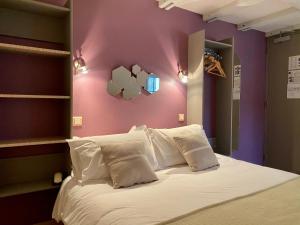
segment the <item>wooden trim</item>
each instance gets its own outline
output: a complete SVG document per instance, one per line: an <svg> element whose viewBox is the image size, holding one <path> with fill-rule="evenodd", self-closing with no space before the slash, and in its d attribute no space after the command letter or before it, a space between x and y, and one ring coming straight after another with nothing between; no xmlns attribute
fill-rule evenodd
<svg viewBox="0 0 300 225"><path fill-rule="evenodd" d="M38 156L43 156L57 154L68 154L65 156L69 156L69 148L67 142L62 142L64 143L54 143L38 145L18 146L14 147L0 148L0 160L3 159L7 159L20 158Z"/></svg>
<svg viewBox="0 0 300 225"><path fill-rule="evenodd" d="M46 95L28 95L12 94L0 94L0 98L4 98L21 99L69 99L72 97L68 96L62 96Z"/></svg>
<svg viewBox="0 0 300 225"><path fill-rule="evenodd" d="M35 0L1 0L0 5L0 7L4 7L16 10L20 10L33 13L42 14L57 17L61 17L67 15L70 11L70 9L68 8L55 5L37 1Z"/></svg>
<svg viewBox="0 0 300 225"><path fill-rule="evenodd" d="M30 193L34 192L48 190L53 189L57 189L61 186L59 185L53 185L51 180L44 180L40 181L30 182L26 183L18 184L5 185L0 187L0 198L12 196L17 195Z"/></svg>
<svg viewBox="0 0 300 225"><path fill-rule="evenodd" d="M219 49L230 48L234 47L232 45L227 43L215 41L209 40L205 40L205 46L211 48L217 48Z"/></svg>
<svg viewBox="0 0 300 225"><path fill-rule="evenodd" d="M4 43L0 43L0 51L4 51L20 53L31 54L35 54L39 55L50 56L63 57L70 56L70 52L68 51L57 50L51 49L42 48L27 46L17 45Z"/></svg>
<svg viewBox="0 0 300 225"><path fill-rule="evenodd" d="M5 148L18 147L27 146L44 145L55 144L66 143L66 141L64 138L60 137L61 138L57 137L53 138L49 138L31 139L14 140L8 141L0 141L0 148Z"/></svg>

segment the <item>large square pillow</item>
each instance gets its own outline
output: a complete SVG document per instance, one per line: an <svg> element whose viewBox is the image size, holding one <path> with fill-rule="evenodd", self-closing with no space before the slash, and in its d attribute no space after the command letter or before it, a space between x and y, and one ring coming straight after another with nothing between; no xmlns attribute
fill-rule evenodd
<svg viewBox="0 0 300 225"><path fill-rule="evenodd" d="M196 125L192 125L175 128L165 129L148 129L149 135L151 138L152 142L160 169L163 169L172 166L176 165L185 164L186 161L180 152L177 145L172 137L185 135L200 134L203 130L203 126L194 124Z"/></svg>
<svg viewBox="0 0 300 225"><path fill-rule="evenodd" d="M98 136L79 138L68 140L70 151L73 169L74 176L82 184L88 181L93 180L98 180L105 179L109 178L109 174L107 170L106 166L103 160L103 154L102 156L101 146L106 144L122 142L139 141L143 142L144 146L144 152L148 159L153 169L157 169L158 165L152 144L145 132L141 130L138 132L119 134Z"/></svg>
<svg viewBox="0 0 300 225"><path fill-rule="evenodd" d="M193 172L207 169L219 165L217 158L209 143L205 134L204 131L200 134L184 135L174 137L174 140L178 146L181 153L187 162L189 166Z"/></svg>
<svg viewBox="0 0 300 225"><path fill-rule="evenodd" d="M135 141L140 141L144 143L144 152L148 159L153 169L155 170L158 168L158 164L152 143L148 136L148 135L144 129L140 129L142 130L138 130L127 133L110 135L100 136L89 137L90 140L92 140L100 146L106 145L112 143L126 142Z"/></svg>
<svg viewBox="0 0 300 225"><path fill-rule="evenodd" d="M145 146L143 142L121 142L119 143L115 143L102 146L102 151L104 159L109 171L113 184L113 188L129 187L136 184L147 183L158 180L156 175L149 162L144 149Z"/></svg>

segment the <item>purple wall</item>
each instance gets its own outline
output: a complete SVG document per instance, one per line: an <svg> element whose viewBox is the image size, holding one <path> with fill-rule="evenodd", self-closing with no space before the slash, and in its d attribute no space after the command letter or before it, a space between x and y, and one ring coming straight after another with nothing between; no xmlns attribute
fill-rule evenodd
<svg viewBox="0 0 300 225"><path fill-rule="evenodd" d="M158 8L156 0L96 0L84 1L74 0L74 51L81 48L90 70L89 75L81 75L74 77L74 115L83 116L84 125L80 128L74 128L74 135L81 136L125 132L134 124L146 124L151 127L173 127L183 125L177 122L177 113L186 113L186 87L179 82L176 76L177 72L177 62L181 63L186 70L187 66L187 42L188 34L205 28L208 39L219 40L235 36L236 52L240 58L243 67L242 82L240 136L240 150L235 153L235 157L257 163L261 163L262 159L264 128L265 70L265 41L264 34L256 31L239 32L234 25L222 22L216 22L206 25L200 16L180 9L173 9L167 12ZM146 71L158 74L161 79L161 90L153 96L147 96L143 94L134 100L129 102L109 95L106 90L107 81L111 78L111 70L122 64L128 68L134 64L140 64ZM214 110L214 103L208 102L205 107L205 127L209 136L213 137L215 133ZM206 84L210 93L205 99L213 99L213 82L206 78Z"/></svg>
<svg viewBox="0 0 300 225"><path fill-rule="evenodd" d="M241 98L240 105L240 126L239 149L238 151L234 152L234 157L259 164L262 164L263 157L265 113L264 108L266 84L266 41L264 33L252 30L254 31L241 32L236 30L236 26L223 22L214 22L203 27L206 29L206 35L208 39L219 40L225 39L233 36L235 43L235 52L239 57L241 62L242 68ZM205 113L206 117L204 126L208 128L209 131L213 131L208 135L213 136L215 120L209 120L209 114L214 115L213 111L215 108L213 102L209 107L205 106ZM213 83L211 80L205 84L210 84L212 88L214 88ZM205 81L210 80L206 78Z"/></svg>

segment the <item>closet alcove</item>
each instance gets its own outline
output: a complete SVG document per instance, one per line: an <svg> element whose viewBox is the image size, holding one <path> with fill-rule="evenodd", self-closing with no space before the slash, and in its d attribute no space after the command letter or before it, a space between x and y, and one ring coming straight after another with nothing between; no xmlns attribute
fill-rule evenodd
<svg viewBox="0 0 300 225"><path fill-rule="evenodd" d="M211 126L215 126L215 133L213 138L215 138L214 149L216 153L230 156L232 155L233 147L237 149L238 141L237 135L239 126L238 123L233 123L233 112L235 108L235 114L239 114L239 104L234 103L233 98L233 78L234 56L234 39L229 39L221 41L205 40L205 31L200 31L190 35L189 40L189 76L187 104L187 118L188 124L205 124L207 116L212 116L215 123L209 125ZM222 77L208 74L204 69L205 48L211 49L217 52L222 57L221 64L226 76L227 77ZM216 86L215 88L211 88L204 83L208 79L212 80L211 84ZM206 96L211 91L215 91L213 98L207 99ZM209 111L206 107L210 107L213 109ZM233 130L235 133L235 137L233 137ZM208 78L204 76L211 76ZM211 115L206 115L208 113Z"/></svg>

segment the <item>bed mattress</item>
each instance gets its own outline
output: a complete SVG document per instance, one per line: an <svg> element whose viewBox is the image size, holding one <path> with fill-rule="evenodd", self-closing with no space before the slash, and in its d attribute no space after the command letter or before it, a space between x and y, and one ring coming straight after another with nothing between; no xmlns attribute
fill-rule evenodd
<svg viewBox="0 0 300 225"><path fill-rule="evenodd" d="M189 214L187 214L159 224L160 225L300 225L300 177L292 180L266 190L244 197L231 200L227 202L207 207L207 208L197 210Z"/></svg>
<svg viewBox="0 0 300 225"><path fill-rule="evenodd" d="M262 191L294 179L298 177L298 175L278 170L260 166L219 155L217 156L221 166L200 172L191 172L187 165L170 168L156 172L160 180L153 183L134 186L130 188L122 189L113 189L110 183L100 181L80 186L73 178L69 177L64 181L57 199L53 212L53 218L59 221L63 221L65 225L152 225L161 223L207 207Z"/></svg>

